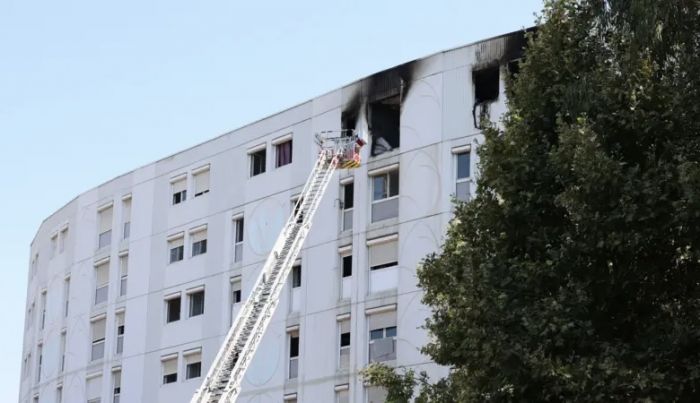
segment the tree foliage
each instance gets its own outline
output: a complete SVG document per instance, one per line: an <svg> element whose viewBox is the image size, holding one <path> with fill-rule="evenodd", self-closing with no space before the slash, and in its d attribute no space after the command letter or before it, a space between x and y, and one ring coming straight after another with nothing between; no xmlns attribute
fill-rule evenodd
<svg viewBox="0 0 700 403"><path fill-rule="evenodd" d="M426 324L433 341L422 349L439 364L451 367L450 376L431 385L409 376L411 385L421 385L421 397L433 401L518 401L529 402L592 401L700 401L700 0L558 0L546 2L537 34L531 37L518 78L508 85L509 111L503 119L504 129L488 128L480 151L481 165L478 194L470 203L458 205L441 252L427 257L418 272L426 303L434 312ZM383 378L385 386L407 381L398 374L396 379Z"/></svg>

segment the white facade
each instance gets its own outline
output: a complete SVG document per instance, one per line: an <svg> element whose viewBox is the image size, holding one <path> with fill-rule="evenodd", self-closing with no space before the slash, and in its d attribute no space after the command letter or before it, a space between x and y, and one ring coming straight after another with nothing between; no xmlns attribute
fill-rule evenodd
<svg viewBox="0 0 700 403"><path fill-rule="evenodd" d="M341 120L360 129L372 125L371 144L363 150L363 166L337 172L317 212L317 217L300 255L301 274L290 275L289 285L242 385L241 402L370 402L373 391L366 390L357 372L369 363L370 355L393 365L423 370L436 377L447 373L418 351L428 341L421 327L430 311L420 303L415 271L425 254L438 250L451 216L451 198L458 189L474 191L475 151L482 140L473 122L476 88L473 72L499 62L500 82L495 97L483 102L492 106L488 109L493 120L505 110L503 78L520 34L500 37L437 54L372 76L113 179L80 195L44 221L32 242L19 402L188 402L213 359L240 304L234 303L239 297L244 301L316 158L315 132L341 129ZM371 148L386 124L391 124L391 108L400 107L400 147L371 157ZM371 120L385 112L373 103L389 96L399 100L395 106L388 106L389 123ZM292 140L291 164L285 142ZM264 163L257 152L266 151Z"/></svg>

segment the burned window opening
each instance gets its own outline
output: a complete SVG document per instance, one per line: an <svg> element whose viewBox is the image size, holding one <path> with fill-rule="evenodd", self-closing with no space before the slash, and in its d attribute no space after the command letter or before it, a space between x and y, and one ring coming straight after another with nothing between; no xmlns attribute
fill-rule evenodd
<svg viewBox="0 0 700 403"><path fill-rule="evenodd" d="M400 123L401 101L400 94L390 97L375 101L368 105L368 112L370 129L370 133L372 138L371 151L373 157L400 147Z"/></svg>
<svg viewBox="0 0 700 403"><path fill-rule="evenodd" d="M483 128L481 124L482 120L489 117L489 104L497 100L499 95L500 67L497 63L496 65L473 71L472 75L474 87L474 101L472 113L474 121L475 128L479 129Z"/></svg>

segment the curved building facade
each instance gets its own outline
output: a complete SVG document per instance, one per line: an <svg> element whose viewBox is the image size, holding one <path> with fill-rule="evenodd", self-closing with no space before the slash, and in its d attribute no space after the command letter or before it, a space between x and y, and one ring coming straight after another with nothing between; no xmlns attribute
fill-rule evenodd
<svg viewBox="0 0 700 403"><path fill-rule="evenodd" d="M327 130L370 129L369 146L363 149L363 165L355 170L339 170L332 180L270 326L242 384L241 402L383 402L382 390L365 387L357 372L373 360L426 372L437 378L447 372L418 351L428 338L421 326L430 311L421 304L421 292L416 283L416 268L425 255L439 249L452 212L451 198L468 199L475 189L476 150L482 140L478 122L482 116L496 120L505 110L504 79L523 46L523 33L513 33L433 55L376 74L123 175L81 194L44 220L31 244L20 394L20 403L89 402L187 402L204 377L235 315L248 294L315 161L314 133Z"/></svg>

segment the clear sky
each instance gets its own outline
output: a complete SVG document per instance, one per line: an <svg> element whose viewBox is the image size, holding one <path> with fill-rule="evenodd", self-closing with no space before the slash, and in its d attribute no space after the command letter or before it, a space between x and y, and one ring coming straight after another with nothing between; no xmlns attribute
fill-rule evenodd
<svg viewBox="0 0 700 403"><path fill-rule="evenodd" d="M386 0L207 1L201 2L174 0L101 2L84 0L42 1L0 0L0 253L0 296L3 302L3 329L0 339L0 402L17 402L30 241L42 220L75 196L118 175L338 87L372 73L435 52L532 25L542 0L436 0L432 1Z"/></svg>

